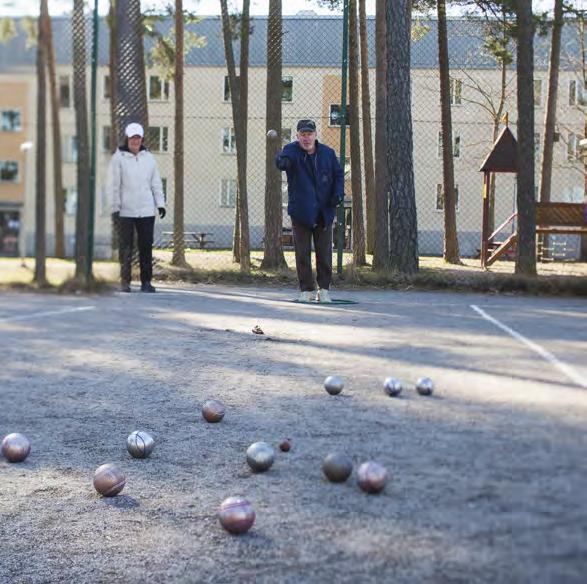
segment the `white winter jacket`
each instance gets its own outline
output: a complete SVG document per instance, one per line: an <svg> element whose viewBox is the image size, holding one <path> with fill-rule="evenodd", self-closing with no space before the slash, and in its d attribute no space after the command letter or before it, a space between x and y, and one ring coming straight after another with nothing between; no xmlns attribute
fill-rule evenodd
<svg viewBox="0 0 587 584"><path fill-rule="evenodd" d="M165 202L160 175L153 155L146 149L140 150L136 156L132 152L119 148L112 157L108 169L106 184L106 193L111 202L113 213L119 212L121 217L150 217L155 215L159 207L165 208Z"/></svg>

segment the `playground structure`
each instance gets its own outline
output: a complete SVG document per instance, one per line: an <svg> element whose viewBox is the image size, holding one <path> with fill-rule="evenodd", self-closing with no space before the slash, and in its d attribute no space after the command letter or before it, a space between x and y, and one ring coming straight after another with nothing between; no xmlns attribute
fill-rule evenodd
<svg viewBox="0 0 587 584"><path fill-rule="evenodd" d="M498 137L480 169L484 174L482 217L482 236L480 258L482 267L486 268L508 253L515 253L518 237L516 222L517 214L516 210L490 234L490 194L491 178L493 173L517 173L517 160L516 156L517 142L507 124ZM536 202L536 235L556 235L560 234L579 235L587 235L587 203L555 202ZM503 240L497 240L510 225L512 229L511 233Z"/></svg>

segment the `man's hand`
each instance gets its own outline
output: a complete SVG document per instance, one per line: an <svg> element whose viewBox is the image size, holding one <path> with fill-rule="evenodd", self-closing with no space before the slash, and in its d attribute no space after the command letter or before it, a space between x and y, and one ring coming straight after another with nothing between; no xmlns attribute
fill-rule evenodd
<svg viewBox="0 0 587 584"><path fill-rule="evenodd" d="M336 195L333 195L330 202L330 206L335 208L339 206L343 201L344 200L344 196L343 194L342 198L335 194Z"/></svg>
<svg viewBox="0 0 587 584"><path fill-rule="evenodd" d="M163 219L166 215L166 209L162 207L159 207L158 210L159 215L160 219Z"/></svg>
<svg viewBox="0 0 587 584"><path fill-rule="evenodd" d="M279 154L276 158L276 165L279 170L284 171L285 171L291 168L292 164L292 163L291 159L287 156L286 156Z"/></svg>

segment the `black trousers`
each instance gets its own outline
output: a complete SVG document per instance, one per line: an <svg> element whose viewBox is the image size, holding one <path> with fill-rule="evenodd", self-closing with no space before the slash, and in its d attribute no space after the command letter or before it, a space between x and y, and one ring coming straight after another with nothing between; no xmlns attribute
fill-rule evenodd
<svg viewBox="0 0 587 584"><path fill-rule="evenodd" d="M292 220L292 227L294 240L296 265L298 278L301 291L313 291L315 287L312 274L311 253L311 247L313 239L316 258L317 276L316 280L319 288L329 289L332 276L332 225L325 225L322 217L315 228L309 228Z"/></svg>
<svg viewBox="0 0 587 584"><path fill-rule="evenodd" d="M136 229L137 234L140 268L140 276L142 284L150 282L152 278L152 251L154 235L154 228L155 216L138 218L130 217L120 217L119 228L120 226L120 242L119 255L121 267L121 283L124 285L129 285L131 280L131 268L133 252L133 240L134 230Z"/></svg>

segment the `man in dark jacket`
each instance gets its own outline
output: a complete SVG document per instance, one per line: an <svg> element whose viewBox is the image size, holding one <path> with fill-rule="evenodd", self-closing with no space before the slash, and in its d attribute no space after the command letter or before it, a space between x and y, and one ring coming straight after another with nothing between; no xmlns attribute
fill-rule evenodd
<svg viewBox="0 0 587 584"><path fill-rule="evenodd" d="M276 158L276 164L279 169L286 172L288 181L288 213L292 220L297 273L301 292L299 300L306 302L314 300L314 286L311 262L311 244L313 238L316 257L318 291L315 299L320 302L331 302L329 290L332 274L332 226L336 207L344 200L344 175L334 150L317 140L316 126L313 120L303 119L297 123L297 141L287 144Z"/></svg>

